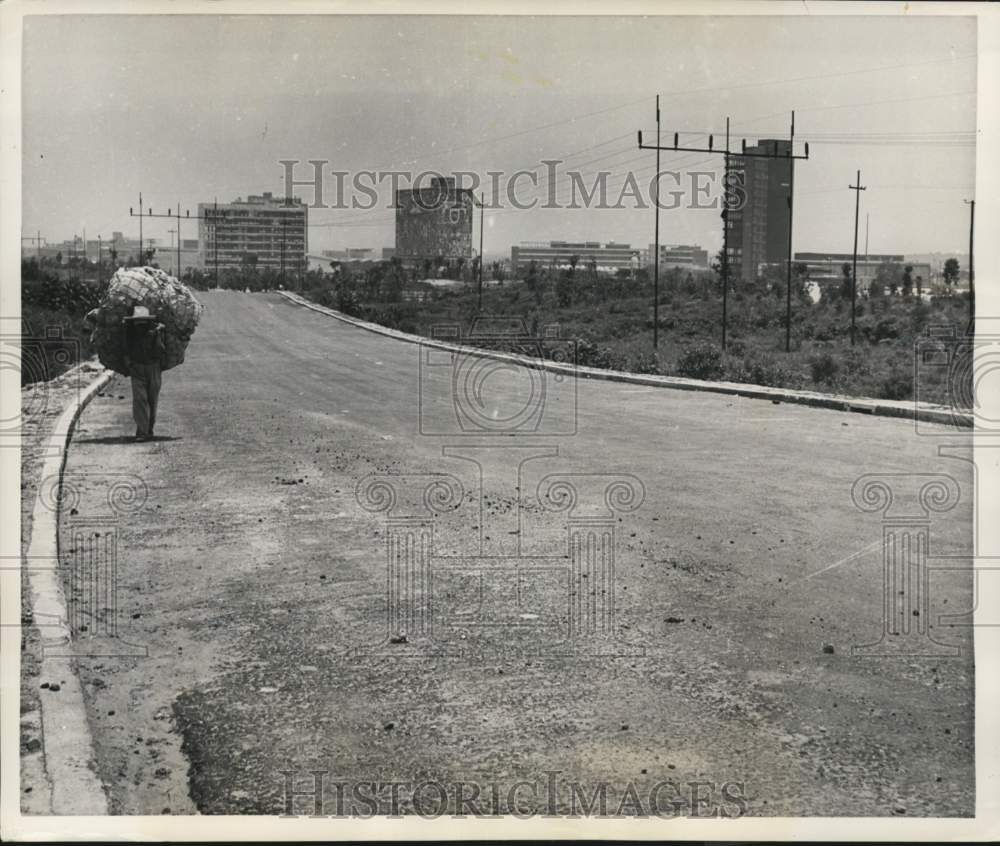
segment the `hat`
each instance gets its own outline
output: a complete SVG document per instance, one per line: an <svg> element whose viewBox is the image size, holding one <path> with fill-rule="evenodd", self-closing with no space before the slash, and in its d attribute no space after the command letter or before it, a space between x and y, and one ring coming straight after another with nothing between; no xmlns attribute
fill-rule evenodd
<svg viewBox="0 0 1000 846"><path fill-rule="evenodd" d="M124 319L139 320L148 320L153 319L147 307L140 305L135 305L132 310L132 314Z"/></svg>

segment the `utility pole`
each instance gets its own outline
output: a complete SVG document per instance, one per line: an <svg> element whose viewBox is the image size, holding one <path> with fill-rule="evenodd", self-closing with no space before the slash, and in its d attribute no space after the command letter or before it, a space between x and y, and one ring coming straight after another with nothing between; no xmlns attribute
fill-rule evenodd
<svg viewBox="0 0 1000 846"><path fill-rule="evenodd" d="M725 352L727 345L727 311L728 289L728 201L729 197L728 188L730 135L730 119L727 115L726 122L726 145L724 159L724 187L722 216L723 224L723 253L721 265L722 272L723 300L722 341L722 348Z"/></svg>
<svg viewBox="0 0 1000 846"><path fill-rule="evenodd" d="M656 190L654 200L655 211L654 234L654 287L653 322L653 344L654 350L658 349L659 307L659 213L660 207L659 198L660 172L661 120L660 103L660 97L657 93L656 100L656 114L657 130L656 153L656 176L655 180ZM640 147L642 146L640 133Z"/></svg>
<svg viewBox="0 0 1000 846"><path fill-rule="evenodd" d="M968 334L973 334L975 327L975 300L974 277L974 231L975 199L963 201L970 206L969 254L969 321Z"/></svg>
<svg viewBox="0 0 1000 846"><path fill-rule="evenodd" d="M787 270L786 352L790 350L791 300L792 238L792 220L794 185L794 160L809 158L809 143L804 144L804 154L799 155L794 152L794 112L792 112L792 121L789 148L784 154L779 152L776 144L773 152L747 151L746 140L742 141L741 150L736 154L729 149L729 123L727 118L727 138L726 149L714 149L714 137L710 134L707 148L689 147L679 147L679 133L675 132L672 146L662 148L659 142L659 122L658 126L658 141L654 148L643 144L641 130L638 134L639 149L669 150L677 152L693 152L723 155L727 163L730 155L737 155L744 158L788 159L790 168L790 179L788 199L789 215L789 226ZM726 342L727 301L728 255L728 211L724 206L723 293L723 349ZM728 198L728 183L724 201Z"/></svg>
<svg viewBox="0 0 1000 846"><path fill-rule="evenodd" d="M285 247L286 229L287 223L286 219L282 218L281 223L280 259L280 277L282 289L284 287L285 277Z"/></svg>
<svg viewBox="0 0 1000 846"><path fill-rule="evenodd" d="M218 243L218 222L220 218L218 209L217 196L214 200L212 221L213 220L212 232L213 236L214 264L215 286L218 290L219 284ZM223 212L222 217L226 214Z"/></svg>
<svg viewBox="0 0 1000 846"><path fill-rule="evenodd" d="M41 264L41 259L40 244L41 240L40 231L34 236L22 236L21 241L24 242L35 242L36 246L36 259L39 265Z"/></svg>
<svg viewBox="0 0 1000 846"><path fill-rule="evenodd" d="M102 237L99 233L98 240L98 259L97 278L99 283L101 281L102 271Z"/></svg>
<svg viewBox="0 0 1000 846"><path fill-rule="evenodd" d="M479 259L478 276L478 309L481 314L483 305L483 268L484 258L483 254L484 232L484 214L485 208L483 192L480 192L479 204L481 212L480 229Z"/></svg>
<svg viewBox="0 0 1000 846"><path fill-rule="evenodd" d="M786 272L786 336L785 351L790 353L791 339L791 284L793 251L793 209L794 187L794 158L791 154L794 148L795 113L793 109L791 116L789 153L789 191L787 201L789 213L788 246Z"/></svg>
<svg viewBox="0 0 1000 846"><path fill-rule="evenodd" d="M143 200L141 192L139 194L139 262L140 266L144 266L144 251L143 228ZM132 216L132 210L130 207L130 216Z"/></svg>
<svg viewBox="0 0 1000 846"><path fill-rule="evenodd" d="M171 229L167 229L169 235L170 233L171 237L171 250L173 250L174 246L174 234L179 230Z"/></svg>
<svg viewBox="0 0 1000 846"><path fill-rule="evenodd" d="M857 170L856 185L849 185L849 189L854 190L856 195L856 207L854 233L851 288L852 294L851 301L851 346L855 345L856 317L855 313L856 307L857 256L860 192L866 190L866 187L861 185L860 174L860 170Z"/></svg>
<svg viewBox="0 0 1000 846"><path fill-rule="evenodd" d="M217 197L215 197L213 203L213 224L212 228L215 277L215 287L217 290L219 286L218 269L218 208Z"/></svg>
<svg viewBox="0 0 1000 846"><path fill-rule="evenodd" d="M146 209L144 215L140 192L140 210L138 215L130 207L130 215L139 217L140 225L140 254L144 252L144 243L142 239L142 217L155 218L169 218L176 221L176 230L167 230L171 233L176 233L177 240L176 247L176 275L179 280L182 270L181 261L181 220L187 220L212 221L214 248L215 277L216 287L218 287L218 247L217 232L218 220L225 217L225 212L219 213L217 200L214 205L214 210L212 214L191 216L188 209L182 217L180 204L177 205L176 212L169 207L167 214L155 214L152 209ZM142 254L139 261L144 264L144 258Z"/></svg>

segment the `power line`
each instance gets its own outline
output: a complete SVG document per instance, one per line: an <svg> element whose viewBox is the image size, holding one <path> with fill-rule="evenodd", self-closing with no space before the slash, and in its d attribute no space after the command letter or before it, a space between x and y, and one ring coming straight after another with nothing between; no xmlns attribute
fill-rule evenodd
<svg viewBox="0 0 1000 846"><path fill-rule="evenodd" d="M920 101L930 99L940 99L946 97L968 96L975 95L977 91L950 92L920 95L910 97L896 98L874 101L870 101L822 106L805 107L798 110L813 112L865 107L873 105L880 105ZM783 114L779 112L754 118L746 119L738 126L742 127L750 123L775 117L779 117Z"/></svg>
<svg viewBox="0 0 1000 846"><path fill-rule="evenodd" d="M789 84L863 74L867 74L962 61L977 58L976 54L957 55L895 65L881 66L799 77L762 81L738 83L722 86L682 89L662 94L663 97L677 97L696 94ZM631 107L647 101L649 95L613 106L578 115L488 139L479 140L443 150L431 150L400 163L401 166L411 164L431 156L447 154L499 142L556 127L576 123L584 119L601 115ZM956 96L950 95L927 95L929 96ZM820 109L837 107L814 107Z"/></svg>

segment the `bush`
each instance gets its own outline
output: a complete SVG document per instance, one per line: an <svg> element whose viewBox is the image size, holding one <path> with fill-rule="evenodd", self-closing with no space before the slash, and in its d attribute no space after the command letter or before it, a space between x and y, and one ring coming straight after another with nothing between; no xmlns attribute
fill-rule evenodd
<svg viewBox="0 0 1000 846"><path fill-rule="evenodd" d="M913 394L913 381L911 372L894 368L886 378L880 383L880 393L883 398L894 400L903 400L910 399Z"/></svg>
<svg viewBox="0 0 1000 846"><path fill-rule="evenodd" d="M700 379L718 379L723 375L722 355L717 346L710 342L700 342L686 347L679 357L676 367L677 374L684 377Z"/></svg>
<svg viewBox="0 0 1000 846"><path fill-rule="evenodd" d="M797 381L794 375L774 360L770 355L750 353L743 360L726 369L726 376L730 381L774 387L783 387L792 386Z"/></svg>
<svg viewBox="0 0 1000 846"><path fill-rule="evenodd" d="M88 332L83 328L83 316L43 308L27 303L22 306L22 319L21 386L37 381L48 381L62 374L93 353Z"/></svg>
<svg viewBox="0 0 1000 846"><path fill-rule="evenodd" d="M840 366L836 359L829 353L824 353L810 360L810 371L813 382L820 384L825 384L833 382L839 372Z"/></svg>
<svg viewBox="0 0 1000 846"><path fill-rule="evenodd" d="M873 338L876 343L886 339L895 339L899 337L899 328L895 319L884 319L877 322L874 328Z"/></svg>
<svg viewBox="0 0 1000 846"><path fill-rule="evenodd" d="M84 281L74 277L65 279L46 274L43 278L24 282L22 286L22 304L35 306L41 309L53 311L60 311L75 315L83 315L99 305L106 289L106 284L98 284Z"/></svg>
<svg viewBox="0 0 1000 846"><path fill-rule="evenodd" d="M578 339L576 346L576 361L577 365L606 369L617 369L622 363L616 361L612 351L606 347L600 346L586 339Z"/></svg>

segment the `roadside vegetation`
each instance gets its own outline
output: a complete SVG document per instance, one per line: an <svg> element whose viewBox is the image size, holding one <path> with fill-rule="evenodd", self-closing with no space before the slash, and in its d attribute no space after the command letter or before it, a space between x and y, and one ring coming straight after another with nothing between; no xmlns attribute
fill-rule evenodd
<svg viewBox="0 0 1000 846"><path fill-rule="evenodd" d="M563 355L570 340L577 364L605 369L737 382L905 401L915 397L915 344L932 327L950 327L959 337L966 331L969 305L967 295L953 290L958 264L945 264L946 283L930 291L911 280L904 269L887 266L876 284L860 293L855 309L856 343L850 344L850 280L823 288L816 303L799 268L793 280L791 352L785 352L785 275L772 271L752 285L730 283L726 351L721 350L722 299L718 273L671 270L661 274L659 298L659 347L653 348L653 283L646 269L609 275L577 265L562 269L530 267L517 279L506 279L500 264L488 266L480 313L475 263L428 262L411 269L396 260L335 265L333 276L315 270L299 275L252 267L211 272L189 270L183 280L196 289L296 290L318 303L387 327L429 337L442 334L497 348L495 318L502 318L517 333L542 340L529 346L550 355ZM32 338L45 338L45 366L22 373L22 384L40 373L50 379L92 352L82 326L84 315L100 301L109 273L99 282L93 267L38 263L33 259L22 262L22 308L25 330ZM950 384L947 369L919 370L919 400L951 404L971 394ZM485 325L492 338L476 340ZM523 343L512 341L512 348L523 349ZM559 341L544 341L556 333Z"/></svg>
<svg viewBox="0 0 1000 846"><path fill-rule="evenodd" d="M92 354L88 334L83 327L85 314L100 303L107 282L99 281L81 264L63 266L55 262L39 262L33 258L22 262L21 287L21 334L22 338L21 385L55 378Z"/></svg>
<svg viewBox="0 0 1000 846"><path fill-rule="evenodd" d="M716 273L685 273L675 269L661 275L659 302L659 347L653 348L653 285L646 271L609 276L575 267L560 271L529 269L523 279L490 284L484 288L482 316L513 318L529 336L542 338L557 327L560 338L575 341L577 364L632 372L740 382L896 400L910 400L915 392L915 344L931 327L950 326L960 336L968 323L968 298L947 288L929 298L890 276L859 295L855 315L855 346L850 345L850 284L824 288L815 303L802 279L793 280L791 352L785 352L786 295L784 277L774 273L753 285L731 284L728 300L727 349L721 350L722 291ZM473 276L451 288L409 279L401 264L381 263L329 280L313 276L304 280L303 293L319 303L388 327L426 336L441 334L443 327L455 327L466 342L475 343L478 291ZM923 370L920 374L920 400L950 404L954 401L946 372Z"/></svg>

